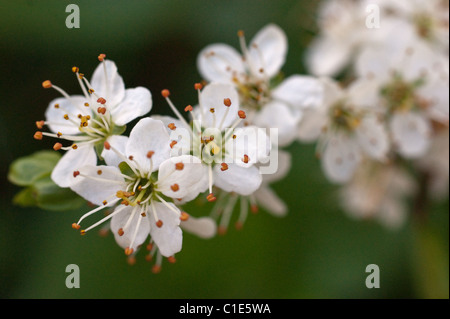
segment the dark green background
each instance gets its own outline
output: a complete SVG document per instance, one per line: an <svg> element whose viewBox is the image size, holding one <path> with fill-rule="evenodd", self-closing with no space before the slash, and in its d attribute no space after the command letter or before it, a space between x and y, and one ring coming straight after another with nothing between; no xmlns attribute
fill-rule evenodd
<svg viewBox="0 0 450 319"><path fill-rule="evenodd" d="M1 68L0 105L1 188L0 237L0 297L5 298L409 298L448 297L448 201L434 205L427 224L419 233L411 222L399 231L392 232L370 221L352 221L340 210L335 196L337 188L327 182L314 155L314 146L294 143L289 149L293 156L293 167L289 175L273 186L291 209L286 218L276 218L264 212L249 216L243 230L238 231L231 227L226 235L206 241L184 232L183 250L179 253L175 264L164 263L162 271L158 276L151 273L151 265L138 253L136 265L128 265L122 249L117 246L112 236L100 237L94 232L82 237L70 227L84 211L60 212L21 208L11 205L11 198L20 189L6 181L8 167L12 160L52 146L52 140L35 141L32 137L35 130L34 121L42 119L49 101L58 95L55 91L42 89L41 81L49 79L72 94L81 92L70 68L75 65L89 78L98 63L97 57L100 52L115 61L127 87L146 86L153 94L153 114L171 114L159 93L164 88L171 89L173 102L180 108L195 103L197 97L192 85L200 80L195 63L198 52L209 43L222 42L238 47L237 30L246 31L247 41L268 22L275 22L284 29L289 39L289 52L283 71L287 74L304 73L303 54L315 31L314 18L316 1L242 1L189 0L127 1L11 1L0 0L0 64ZM365 267L373 262L381 268L381 289L367 289L365 285ZM78 3L81 13L81 29L67 29L65 8L68 3ZM78 264L81 271L81 289L68 289L65 285L67 264ZM198 207L190 205L190 213L194 215L206 214L210 206Z"/></svg>

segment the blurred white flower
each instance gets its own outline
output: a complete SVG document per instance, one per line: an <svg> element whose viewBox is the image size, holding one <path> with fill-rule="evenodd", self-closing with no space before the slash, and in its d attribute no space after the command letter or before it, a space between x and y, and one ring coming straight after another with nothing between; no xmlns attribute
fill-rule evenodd
<svg viewBox="0 0 450 319"><path fill-rule="evenodd" d="M114 144L115 139L111 141L111 137L120 135L125 129L125 124L149 112L152 107L152 98L149 89L138 87L131 89L126 89L122 78L118 73L115 63L105 59L104 55L100 55L98 60L102 61L95 70L90 83L76 66L72 68L79 82L84 95L69 95L63 90L49 81L43 81L44 88L53 88L61 93L64 97L54 99L49 105L45 114L46 120L36 122L37 127L41 130L45 124L53 133L37 131L34 138L40 139L44 136L54 137L61 141L68 141L73 144L65 147L58 141L54 147L55 151L61 149L67 151L60 160L52 172L51 176L54 182L61 187L69 187L72 180L71 175L74 169L88 164L94 166L97 162L96 150L100 151L105 141Z"/></svg>
<svg viewBox="0 0 450 319"><path fill-rule="evenodd" d="M335 76L345 68L351 61L357 53L359 49L365 45L369 36L373 35L365 24L367 14L366 9L366 4L364 1L346 0L329 0L327 1L321 1L318 13L318 21L319 33L313 40L307 51L306 58L306 66L311 74L318 76Z"/></svg>
<svg viewBox="0 0 450 319"><path fill-rule="evenodd" d="M416 190L416 185L414 179L404 170L397 166L391 165L381 164L377 162L367 161L362 164L357 170L352 180L340 189L340 194L341 204L345 212L351 217L359 220L372 219L391 229L396 229L402 226L408 217L408 210L407 199L412 196Z"/></svg>
<svg viewBox="0 0 450 319"><path fill-rule="evenodd" d="M194 197L207 188L201 176L203 172L201 162L196 158L189 155L170 157L170 139L163 122L148 118L139 121L132 130L124 148L124 152L120 151L106 141L104 153L111 152L115 155L108 157L108 161L118 162L117 157L121 159L119 166L98 166L88 165L75 170L72 178L71 189L84 198L98 207L82 216L78 222L73 224L74 228L79 229L81 221L93 214L107 207L115 207L112 213L87 228L80 230L82 234L111 219L111 229L119 246L125 249L126 255L132 255L150 234L151 239L150 243L155 245L162 256L171 257L182 249L182 232L180 228L181 221L187 219L188 215L171 202L167 202L165 198L173 199L187 197ZM201 233L195 225L191 225L191 229L205 236L215 229L207 222L202 222L203 229Z"/></svg>
<svg viewBox="0 0 450 319"><path fill-rule="evenodd" d="M312 142L318 139L318 146L317 155L321 157L323 169L326 175L332 182L345 183L351 179L358 165L365 156L378 161L386 161L390 145L384 123L380 121L375 111L372 107L372 100L366 89L366 82L358 81L343 89L332 79L323 78L325 88L324 103L320 108L307 112L299 127L299 140Z"/></svg>
<svg viewBox="0 0 450 319"><path fill-rule="evenodd" d="M432 135L432 122L438 122L448 126L449 114L449 61L442 55L437 55L428 47L416 41L405 47L401 46L395 49L387 47L372 48L363 51L355 63L357 74L369 84L373 86L372 91L377 98L374 104L378 109L380 113L384 114L389 127L393 142L399 154L407 158L417 158L425 154L429 146Z"/></svg>
<svg viewBox="0 0 450 319"><path fill-rule="evenodd" d="M242 54L229 45L223 44L212 44L203 49L198 56L197 63L199 71L207 81L229 83L235 85L239 93L241 105L248 114L247 122L263 128L278 128L279 146L285 146L292 142L295 138L296 127L301 118L303 109L317 106L321 103L322 95L322 88L319 81L313 77L295 74L284 79L281 83L277 83L277 76L285 62L288 47L286 35L280 27L270 23L258 32L247 47L243 31L238 32Z"/></svg>
<svg viewBox="0 0 450 319"><path fill-rule="evenodd" d="M415 39L424 43L439 54L448 54L449 50L449 0L398 0L394 1L386 0L366 0L371 3L376 4L380 7L382 17L387 17L401 20L405 23L401 32L403 33L402 37L404 38L412 35ZM407 28L411 30L404 30Z"/></svg>

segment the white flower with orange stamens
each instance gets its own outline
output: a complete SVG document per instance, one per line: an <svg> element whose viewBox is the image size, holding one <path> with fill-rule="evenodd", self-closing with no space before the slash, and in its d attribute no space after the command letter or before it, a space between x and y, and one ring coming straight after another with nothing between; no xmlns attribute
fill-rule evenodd
<svg viewBox="0 0 450 319"><path fill-rule="evenodd" d="M118 73L115 63L105 59L105 55L101 54L98 58L101 62L95 71L90 83L76 66L73 69L84 95L69 95L64 90L47 80L43 82L43 88L52 88L61 93L63 97L54 99L50 104L45 114L46 120L35 122L39 130L46 124L52 133L39 131L35 133L35 138L40 139L44 136L56 137L59 141L54 146L55 151L61 149L67 151L53 170L52 177L55 183L61 187L69 187L72 180L71 175L74 169L88 164L93 165L97 163L96 149L99 156L105 140L114 145L115 141L110 137L120 135L125 129L126 124L140 116L144 115L152 109L152 98L149 90L142 87L126 89L122 78ZM73 143L69 146L63 146L61 141L68 141Z"/></svg>
<svg viewBox="0 0 450 319"><path fill-rule="evenodd" d="M376 96L375 104L384 115L390 131L395 149L402 157L409 159L416 159L426 155L432 141L434 124L448 126L449 118L449 63L448 56L439 55L422 42L411 42L394 49L388 49L383 47L362 51L355 63L357 74L372 86ZM376 67L372 61L377 61Z"/></svg>
<svg viewBox="0 0 450 319"><path fill-rule="evenodd" d="M171 147L173 152L181 154L191 154L200 158L209 178L209 191L208 200L213 202L216 198L213 193L213 185L227 192L235 192L242 195L249 195L261 186L262 179L260 171L254 165L267 156L270 150L270 141L264 130L253 126L241 126L242 122L246 117L245 111L239 110L239 100L238 93L232 84L216 83L211 83L202 88L199 84L195 86L199 93L199 105L194 108L189 105L185 110L191 113L193 120L192 127L180 114L169 98L170 93L167 89L162 92L168 103L179 119L174 119L170 117L159 117L165 124L172 137Z"/></svg>
<svg viewBox="0 0 450 319"><path fill-rule="evenodd" d="M313 77L296 74L288 77L280 83L277 77L285 61L288 47L286 35L282 29L276 25L270 23L257 33L247 47L242 30L238 32L242 54L229 45L223 44L212 44L203 49L198 56L197 63L199 71L207 81L233 84L238 90L242 108L248 113L247 121L259 127L272 128L278 128L279 146L286 146L294 140L297 125L301 118L303 110L313 107L317 107L321 102L322 96L322 88L319 81Z"/></svg>
<svg viewBox="0 0 450 319"><path fill-rule="evenodd" d="M180 226L180 222L187 219L188 215L180 210L171 200L191 196L195 197L201 192L205 191L207 186L201 176L203 169L199 159L190 155L183 155L176 157L170 157L170 138L162 122L148 117L139 121L132 130L122 152L106 141L104 153L111 152L113 156L108 157L108 161L117 162L116 157L121 159L119 166L98 166L90 165L82 167L73 172L71 188L75 192L98 207L82 216L78 222L73 224L73 228L80 229L81 222L91 215L107 207L115 206L112 213L80 232L84 234L93 228L109 220L117 243L124 249L127 255L132 255L150 234L152 244L156 245L157 249L162 256L170 257L180 251L182 246L182 232ZM187 225L202 235L211 233L211 223L197 222L198 226L194 222ZM198 231L198 227L206 228Z"/></svg>
<svg viewBox="0 0 450 319"><path fill-rule="evenodd" d="M300 126L299 133L299 139L309 141L319 140L317 154L321 157L323 170L328 178L333 182L344 183L350 180L358 166L365 157L384 162L388 159L388 153L390 149L390 143L384 123L379 119L378 114L372 104L373 100L371 95L367 88L366 82L362 81L353 82L349 87L343 89L334 80L323 78L325 90L325 101L322 107L307 113Z"/></svg>

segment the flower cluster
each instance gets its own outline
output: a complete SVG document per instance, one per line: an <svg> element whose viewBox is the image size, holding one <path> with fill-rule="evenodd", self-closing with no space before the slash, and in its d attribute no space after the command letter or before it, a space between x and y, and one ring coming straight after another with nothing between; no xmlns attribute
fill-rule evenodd
<svg viewBox="0 0 450 319"><path fill-rule="evenodd" d="M180 109L173 104L169 89L162 90L159 99L169 107L172 115L152 114L153 96L145 87L126 89L115 63L102 54L98 56L100 63L89 82L76 66L71 68L83 93L79 95L70 95L50 81L43 81L43 88L53 88L63 96L50 101L44 120L37 121L34 139L55 138L54 151L66 151L51 171L51 178L58 187L70 189L95 207L71 225L83 235L100 225L107 225L131 261L146 241L148 259L155 258L154 272L160 271L163 257L173 262L182 248L184 230L204 239L227 232L234 211L239 211L235 227L242 228L249 211L256 212L259 207L276 216L284 216L289 208L270 185L285 178L293 163L288 148L293 142L314 143L326 178L339 185L342 205L351 216L376 219L388 226L399 226L406 219L408 206L404 199L422 191L424 181L430 194L445 194L448 188L449 80L448 13L444 13L442 1L379 1L329 0L322 3L319 14L319 33L309 48L305 61L311 75L295 74L283 77L281 70L286 61L288 43L286 33L276 24L267 24L247 43L244 32L237 32L238 50L229 44L218 43L209 45L198 53L197 66L203 82L193 84L199 100ZM183 206L198 198L211 207L209 215L201 216L196 212L186 212ZM369 28L367 8L369 4L377 6L382 19L380 26ZM101 211L104 215L86 227L86 221Z"/></svg>
<svg viewBox="0 0 450 319"><path fill-rule="evenodd" d="M449 24L448 1L382 1L329 0L322 3L319 16L319 34L312 43L307 53L307 65L311 73L322 78L325 84L324 102L321 107L308 113L300 124L299 137L300 141L318 141L318 149L326 176L333 182L343 184L341 196L343 205L349 214L362 218L372 217L391 227L401 226L407 215L405 198L415 196L424 185L430 194L444 194L448 192L449 80Z"/></svg>
<svg viewBox="0 0 450 319"><path fill-rule="evenodd" d="M204 81L193 85L198 94L198 102L184 106L184 113L172 103L169 89L162 90L161 94L174 116L150 114L153 102L152 95L148 89L141 87L126 89L115 63L102 54L98 58L100 63L89 82L76 66L72 70L81 87L82 95L70 95L50 81L43 81L43 88L52 88L63 95L50 103L43 120L35 122L38 129L33 138L40 140L44 137L56 138L53 149L66 151L51 172L51 178L60 188L69 188L95 207L71 225L83 235L100 225L108 224L118 245L122 247L131 260L147 240L148 260L156 256L153 272L160 271L163 256L173 261L182 248L182 229L204 238L225 233L238 202L239 206L236 227L242 228L249 211L256 212L260 206L279 217L287 213L287 206L270 187L270 183L286 176L292 164L289 153L280 149L295 141L298 126L305 110L318 108L322 104L323 85L315 76L293 75L280 81L280 72L287 54L287 36L278 26L271 24L263 28L247 46L243 31L237 32L242 53L225 44L212 44L198 54L198 67ZM184 211L183 205L199 197L212 204L210 216L201 216ZM99 212L105 212L103 217L86 226L87 219ZM126 124L137 121L126 136Z"/></svg>

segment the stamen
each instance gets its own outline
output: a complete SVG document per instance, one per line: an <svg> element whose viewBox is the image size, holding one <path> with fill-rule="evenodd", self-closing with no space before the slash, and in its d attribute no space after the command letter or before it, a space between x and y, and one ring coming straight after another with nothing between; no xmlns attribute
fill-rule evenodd
<svg viewBox="0 0 450 319"><path fill-rule="evenodd" d="M220 235L224 235L226 233L233 210L235 205L238 198L239 197L235 194L231 194L228 202L225 208L221 218L219 227L218 228L218 232Z"/></svg>
<svg viewBox="0 0 450 319"><path fill-rule="evenodd" d="M36 122L36 126L38 129L42 129L45 123L46 122L42 120L40 121L36 121L35 124Z"/></svg>
<svg viewBox="0 0 450 319"><path fill-rule="evenodd" d="M42 83L42 87L46 89L51 88L52 86L52 85L51 81L47 80L43 82Z"/></svg>
<svg viewBox="0 0 450 319"><path fill-rule="evenodd" d="M99 54L98 59L100 62L103 62L106 57L106 55L104 54Z"/></svg>
<svg viewBox="0 0 450 319"><path fill-rule="evenodd" d="M83 234L101 224L110 219L121 212L127 207L125 206L118 208L110 214L105 217L87 228L86 229L81 231L82 233ZM104 208L104 206L100 206L99 209Z"/></svg>
<svg viewBox="0 0 450 319"><path fill-rule="evenodd" d="M54 144L53 149L56 151L60 150L62 146L62 144L57 142L57 143Z"/></svg>
<svg viewBox="0 0 450 319"><path fill-rule="evenodd" d="M175 165L175 169L178 170L183 170L184 166L184 163L182 162L177 163Z"/></svg>
<svg viewBox="0 0 450 319"><path fill-rule="evenodd" d="M185 212L181 212L180 219L182 221L187 221L189 218L189 214Z"/></svg>
<svg viewBox="0 0 450 319"><path fill-rule="evenodd" d="M163 89L161 93L162 95L166 100L168 104L174 113L183 123L188 128L190 127L186 120L182 116L172 102L169 97L170 95L170 91L166 89Z"/></svg>
<svg viewBox="0 0 450 319"><path fill-rule="evenodd" d="M225 163L221 163L221 171L226 171L228 169L228 165Z"/></svg>
<svg viewBox="0 0 450 319"><path fill-rule="evenodd" d="M178 184L174 184L170 186L171 190L174 192L178 191L179 189L179 185Z"/></svg>
<svg viewBox="0 0 450 319"><path fill-rule="evenodd" d="M34 137L33 135L34 139L38 140L42 140L43 136L43 133L39 131L37 131L36 133L35 131Z"/></svg>

